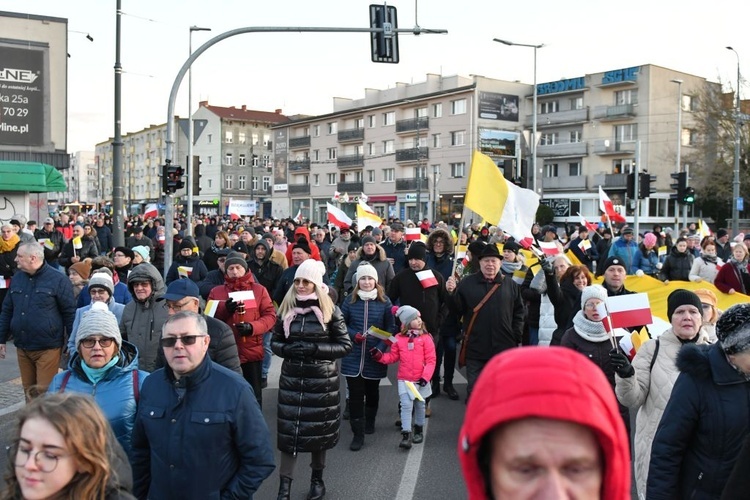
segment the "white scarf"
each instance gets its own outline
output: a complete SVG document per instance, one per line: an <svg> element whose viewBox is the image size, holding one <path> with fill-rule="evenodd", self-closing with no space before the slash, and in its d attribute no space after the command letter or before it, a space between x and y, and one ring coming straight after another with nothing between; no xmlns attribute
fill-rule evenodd
<svg viewBox="0 0 750 500"><path fill-rule="evenodd" d="M609 341L609 334L606 330L603 322L595 322L590 320L585 317L583 311L579 310L573 319L573 324L576 332L583 338L591 342L598 343Z"/></svg>

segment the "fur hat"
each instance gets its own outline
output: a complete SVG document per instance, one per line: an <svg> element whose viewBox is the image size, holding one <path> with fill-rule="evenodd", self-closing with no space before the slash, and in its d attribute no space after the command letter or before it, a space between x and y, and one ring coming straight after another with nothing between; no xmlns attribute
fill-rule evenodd
<svg viewBox="0 0 750 500"><path fill-rule="evenodd" d="M672 316L675 310L679 307L685 305L692 305L698 309L698 311L702 313L702 307L701 300L698 295L691 291L683 289L674 290L668 297L667 302L668 307L666 312L671 323Z"/></svg>
<svg viewBox="0 0 750 500"><path fill-rule="evenodd" d="M88 280L90 275L91 270L91 266L90 262L86 261L81 261L71 265L68 269L74 271L85 280Z"/></svg>
<svg viewBox="0 0 750 500"><path fill-rule="evenodd" d="M750 304L746 303L741 303L733 306L726 310L719 319L716 324L716 333L719 340L725 353L730 354L734 354L742 352L750 348Z"/></svg>
<svg viewBox="0 0 750 500"><path fill-rule="evenodd" d="M584 288L581 294L581 309L584 309L587 301L591 299L598 299L604 302L606 301L608 295L607 290L603 287L599 285L592 285Z"/></svg>
<svg viewBox="0 0 750 500"><path fill-rule="evenodd" d="M93 288L100 288L108 291L111 298L114 293L114 283L112 277L105 272L96 272L91 275L88 286L89 290Z"/></svg>
<svg viewBox="0 0 750 500"><path fill-rule="evenodd" d="M398 308L395 315L398 318L402 325L408 326L415 318L421 317L421 313L415 308L411 306L405 305Z"/></svg>
<svg viewBox="0 0 750 500"><path fill-rule="evenodd" d="M648 247L652 247L656 244L657 240L657 237L652 233L646 233L646 234L643 239L643 241L644 245Z"/></svg>
<svg viewBox="0 0 750 500"><path fill-rule="evenodd" d="M426 253L427 249L423 242L413 242L409 247L407 255L407 260L415 259L425 261L426 259Z"/></svg>
<svg viewBox="0 0 750 500"><path fill-rule="evenodd" d="M227 257L225 261L225 269L228 269L232 265L238 264L242 266L247 272L248 268L248 265L246 261L242 256L242 255L236 252L231 252Z"/></svg>
<svg viewBox="0 0 750 500"><path fill-rule="evenodd" d="M106 304L99 302L93 302L91 306L90 310L84 313L80 321L75 340L77 346L83 340L92 336L99 336L114 339L119 351L122 345L122 339L117 319L114 314L110 312Z"/></svg>
<svg viewBox="0 0 750 500"><path fill-rule="evenodd" d="M134 253L134 256L137 252L142 258L144 262L150 262L150 251L148 247L141 245L131 248Z"/></svg>
<svg viewBox="0 0 750 500"><path fill-rule="evenodd" d="M316 288L321 290L325 293L327 293L327 287L324 286L323 281L323 277L325 273L325 268L323 263L312 259L308 259L301 263L295 272L294 279L304 279L315 284Z"/></svg>
<svg viewBox="0 0 750 500"><path fill-rule="evenodd" d="M372 277L377 283L378 277L377 270L373 266L368 263L361 263L357 268L355 276L355 283L358 283L361 278L367 276Z"/></svg>

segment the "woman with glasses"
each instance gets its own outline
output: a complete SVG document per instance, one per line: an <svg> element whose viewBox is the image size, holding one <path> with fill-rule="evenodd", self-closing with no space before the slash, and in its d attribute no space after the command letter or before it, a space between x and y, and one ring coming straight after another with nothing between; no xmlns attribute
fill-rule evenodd
<svg viewBox="0 0 750 500"><path fill-rule="evenodd" d="M91 399L81 395L63 394L51 394L31 401L19 414L19 423L11 445L7 447L8 455L8 472L6 476L6 491L2 494L2 499L42 499L53 498L123 500L135 499L129 492L132 488L132 473L123 452L111 437L111 431L102 413Z"/></svg>
<svg viewBox="0 0 750 500"><path fill-rule="evenodd" d="M134 423L140 389L143 382L148 373L138 370L138 350L134 345L122 339L116 317L107 308L105 303L93 302L89 311L83 315L76 336L76 353L72 355L67 370L56 375L48 389L49 393L60 392L78 392L92 395L109 421L117 439L125 450L129 452L131 435Z"/></svg>

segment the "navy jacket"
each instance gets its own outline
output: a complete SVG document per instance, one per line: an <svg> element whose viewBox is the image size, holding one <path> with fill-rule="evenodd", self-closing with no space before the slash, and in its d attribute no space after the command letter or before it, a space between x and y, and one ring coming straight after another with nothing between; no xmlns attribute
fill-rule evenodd
<svg viewBox="0 0 750 500"><path fill-rule="evenodd" d="M198 498L205 499L251 499L262 483L274 470L274 455L270 441L270 434L250 385L237 374L213 362L206 356L201 364L190 374L176 381L170 368L159 369L144 381L132 439L131 463L133 467L134 493L137 498L168 499Z"/></svg>
<svg viewBox="0 0 750 500"><path fill-rule="evenodd" d="M750 382L729 364L720 344L707 345L687 345L682 348L677 359L677 366L681 372L676 382L653 441L647 488L647 499L719 499L741 450L744 438L750 429Z"/></svg>
<svg viewBox="0 0 750 500"><path fill-rule="evenodd" d="M367 379L381 379L387 376L387 366L372 359L369 350L375 347L384 352L387 347L384 342L377 337L367 335L366 341L358 345L355 341L355 334L360 333L364 334L372 325L393 334L395 333L395 320L391 311L392 305L391 301L385 296L385 303L377 300L363 300L358 297L354 303L350 302L353 297L349 296L344 299L341 305L341 309L352 344L353 348L342 360L341 367L341 372L344 376L355 377L359 375Z"/></svg>
<svg viewBox="0 0 750 500"><path fill-rule="evenodd" d="M14 335L16 348L33 351L63 348L65 334L71 332L76 310L76 304L72 286L66 275L53 268L45 262L33 276L19 270L14 274L8 294L3 302L0 314L0 344L5 344L10 333Z"/></svg>

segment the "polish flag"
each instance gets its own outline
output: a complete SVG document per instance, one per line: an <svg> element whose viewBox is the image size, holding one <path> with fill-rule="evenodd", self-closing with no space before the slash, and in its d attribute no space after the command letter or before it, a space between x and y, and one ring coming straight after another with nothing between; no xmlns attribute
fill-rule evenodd
<svg viewBox="0 0 750 500"><path fill-rule="evenodd" d="M421 236L421 231L419 227L414 227L412 228L405 228L405 240L408 241L415 241L420 240Z"/></svg>
<svg viewBox="0 0 750 500"><path fill-rule="evenodd" d="M347 228L351 227L353 220L345 214L342 210L327 202L327 218L330 223L340 228Z"/></svg>
<svg viewBox="0 0 750 500"><path fill-rule="evenodd" d="M301 224L303 220L303 216L300 208L298 211L297 215L294 218L297 222Z"/></svg>
<svg viewBox="0 0 750 500"><path fill-rule="evenodd" d="M146 205L145 210L143 216L146 221L150 218L157 218L158 216L158 208L157 204L153 203L155 204L150 204Z"/></svg>
<svg viewBox="0 0 750 500"><path fill-rule="evenodd" d="M257 304L252 290L241 291L231 292L227 295L231 298L236 302L244 302L245 308L250 308L257 309Z"/></svg>
<svg viewBox="0 0 750 500"><path fill-rule="evenodd" d="M611 297L607 298L606 309L603 309L603 302L599 306L598 311L600 315L607 316L607 310L609 318L604 320L605 326L615 328L627 328L652 324L653 320L648 295L645 293L638 293Z"/></svg>
<svg viewBox="0 0 750 500"><path fill-rule="evenodd" d="M598 225L595 223L591 223L586 220L580 213L578 213L580 220L581 224L589 229L589 231L595 231L598 229Z"/></svg>
<svg viewBox="0 0 750 500"><path fill-rule="evenodd" d="M599 188L600 210L605 213L612 222L626 223L626 219L621 215L615 211L614 207L610 199L603 190L600 184Z"/></svg>
<svg viewBox="0 0 750 500"><path fill-rule="evenodd" d="M438 282L432 270L426 270L415 273L420 282L423 288L427 288L438 285Z"/></svg>
<svg viewBox="0 0 750 500"><path fill-rule="evenodd" d="M11 278L7 278L0 276L0 289L6 289L10 288L11 282Z"/></svg>
<svg viewBox="0 0 750 500"><path fill-rule="evenodd" d="M541 248L545 255L550 256L554 256L560 254L560 249L556 242L554 241L549 242L539 241L538 244L540 248Z"/></svg>

